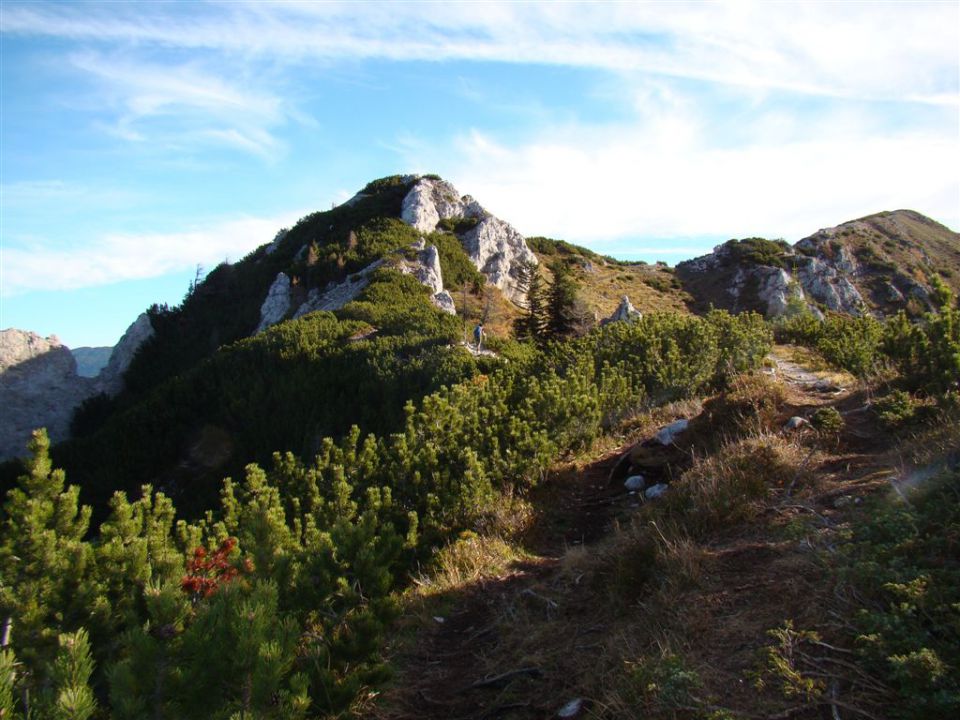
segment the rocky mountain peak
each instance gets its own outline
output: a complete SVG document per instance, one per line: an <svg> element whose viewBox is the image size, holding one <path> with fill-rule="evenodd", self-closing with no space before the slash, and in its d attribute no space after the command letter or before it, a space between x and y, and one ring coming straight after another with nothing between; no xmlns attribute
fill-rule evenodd
<svg viewBox="0 0 960 720"><path fill-rule="evenodd" d="M518 304L524 300L520 281L521 267L524 263L537 265L537 258L527 245L525 239L515 228L486 211L478 202L468 195L461 195L451 183L432 176L417 179L402 202L401 219L423 233L435 232L442 221L463 221L457 234L475 267L485 276L488 282L497 287L513 302Z"/></svg>
<svg viewBox="0 0 960 720"><path fill-rule="evenodd" d="M752 238L730 241L715 248L713 253L679 264L676 272L689 292L701 302L736 311L750 309L762 312L769 317L780 315L799 302L816 314L826 310L856 315L867 313L884 314L904 309L915 313L929 308L929 280L932 275L939 274L956 287L960 284L952 268L960 268L960 235L914 211L901 210L881 213L820 230L790 246L786 242Z"/></svg>

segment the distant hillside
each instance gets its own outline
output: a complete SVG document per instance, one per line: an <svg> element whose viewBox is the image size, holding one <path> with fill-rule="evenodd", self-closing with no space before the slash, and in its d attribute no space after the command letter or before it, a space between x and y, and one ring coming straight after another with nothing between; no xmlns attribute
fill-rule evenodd
<svg viewBox="0 0 960 720"><path fill-rule="evenodd" d="M564 241L540 237L533 237L526 240L537 255L547 275L552 262L559 261L571 268L580 286L580 298L589 314L597 320L609 317L617 307L622 297L627 296L636 309L644 313L659 311L672 311L687 312L687 305L691 300L676 277L673 269L664 264L651 265L644 262L627 262L614 259Z"/></svg>
<svg viewBox="0 0 960 720"><path fill-rule="evenodd" d="M686 291L695 298L698 310L712 305L737 311L751 309L773 316L784 313L790 304L809 307L815 311L837 311L852 314L889 314L902 309L915 316L929 309L930 278L936 274L955 290L960 289L960 235L912 210L879 213L819 231L791 246L784 242L755 238L732 240L716 248L712 254L678 264L676 271Z"/></svg>
<svg viewBox="0 0 960 720"><path fill-rule="evenodd" d="M97 376L100 372L107 364L114 347L80 347L78 348L71 348L70 352L72 353L77 363L77 374L82 377L92 378Z"/></svg>

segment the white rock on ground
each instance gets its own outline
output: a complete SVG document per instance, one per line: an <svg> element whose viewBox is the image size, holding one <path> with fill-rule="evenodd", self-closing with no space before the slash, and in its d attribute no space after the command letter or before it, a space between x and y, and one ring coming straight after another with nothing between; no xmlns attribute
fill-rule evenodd
<svg viewBox="0 0 960 720"><path fill-rule="evenodd" d="M653 500L662 497L667 492L669 485L661 483L652 486L644 491L644 498L647 500Z"/></svg>
<svg viewBox="0 0 960 720"><path fill-rule="evenodd" d="M618 306L612 315L604 321L604 324L615 322L634 321L642 318L642 313L634 308L628 297L629 296L623 295Z"/></svg>
<svg viewBox="0 0 960 720"><path fill-rule="evenodd" d="M642 475L634 475L627 478L624 482L624 487L629 491L638 491L643 489L645 485L645 477Z"/></svg>
<svg viewBox="0 0 960 720"><path fill-rule="evenodd" d="M783 429L787 431L797 430L810 425L810 422L804 418L797 416L793 416L784 424Z"/></svg>
<svg viewBox="0 0 960 720"><path fill-rule="evenodd" d="M660 444L666 446L672 444L677 436L687 430L689 423L688 419L680 419L660 429L656 434L654 438Z"/></svg>

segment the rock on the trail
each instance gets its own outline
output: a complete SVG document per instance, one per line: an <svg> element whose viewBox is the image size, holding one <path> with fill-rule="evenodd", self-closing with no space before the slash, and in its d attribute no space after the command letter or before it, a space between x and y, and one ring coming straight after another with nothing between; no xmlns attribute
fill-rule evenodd
<svg viewBox="0 0 960 720"><path fill-rule="evenodd" d="M680 419L659 430L655 436L656 441L665 446L672 444L676 436L687 430L689 423L688 419Z"/></svg>
<svg viewBox="0 0 960 720"><path fill-rule="evenodd" d="M644 497L647 500L653 500L661 497L668 491L668 485L663 483L659 483L645 490Z"/></svg>
<svg viewBox="0 0 960 720"><path fill-rule="evenodd" d="M644 488L646 481L643 475L634 475L627 478L624 483L625 488L630 491L638 491Z"/></svg>
<svg viewBox="0 0 960 720"><path fill-rule="evenodd" d="M557 712L556 717L561 718L574 718L580 713L583 707L583 700L580 698L576 698L563 705Z"/></svg>
<svg viewBox="0 0 960 720"><path fill-rule="evenodd" d="M810 422L804 418L797 416L793 416L784 424L783 429L787 431L792 431L801 429L805 427L810 426Z"/></svg>

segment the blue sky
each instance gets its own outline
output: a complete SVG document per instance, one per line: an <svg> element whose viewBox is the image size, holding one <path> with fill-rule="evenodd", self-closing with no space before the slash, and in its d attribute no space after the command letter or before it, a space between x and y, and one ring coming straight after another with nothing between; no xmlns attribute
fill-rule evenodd
<svg viewBox="0 0 960 720"><path fill-rule="evenodd" d="M136 315L152 302L178 303L197 269L239 259L309 212L343 201L374 177L407 172L437 172L524 233L567 239L617 257L678 262L731 237L759 235L796 241L818 229L878 211L911 207L955 229L960 227L960 14L958 3L387 3L22 3L6 0L0 6L0 236L2 248L0 324L57 335L69 346L113 344Z"/></svg>

